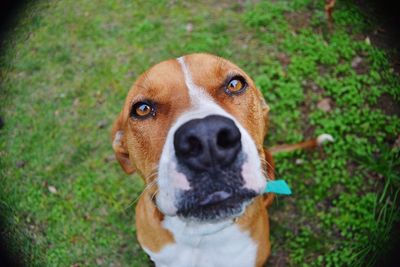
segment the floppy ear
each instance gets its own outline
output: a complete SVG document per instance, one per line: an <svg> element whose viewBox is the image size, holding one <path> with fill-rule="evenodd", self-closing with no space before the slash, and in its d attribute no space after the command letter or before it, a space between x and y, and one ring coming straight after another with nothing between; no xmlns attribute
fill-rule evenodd
<svg viewBox="0 0 400 267"><path fill-rule="evenodd" d="M259 104L261 108L261 113L262 119L264 123L263 136L264 139L266 135L267 134L269 122L268 119L268 114L270 110L270 108L265 99L260 89L256 87L255 94L256 92L256 97L258 98Z"/></svg>
<svg viewBox="0 0 400 267"><path fill-rule="evenodd" d="M112 145L116 158L124 171L128 174L133 174L131 173L135 172L135 168L129 158L129 153L126 144L126 138L124 135L124 124L125 122L123 120L122 111L114 123L112 130Z"/></svg>
<svg viewBox="0 0 400 267"><path fill-rule="evenodd" d="M262 113L263 119L265 123L264 134L265 135L267 134L269 121L268 120L268 115L270 108L268 104L266 102L263 96L261 94L260 99L262 109Z"/></svg>

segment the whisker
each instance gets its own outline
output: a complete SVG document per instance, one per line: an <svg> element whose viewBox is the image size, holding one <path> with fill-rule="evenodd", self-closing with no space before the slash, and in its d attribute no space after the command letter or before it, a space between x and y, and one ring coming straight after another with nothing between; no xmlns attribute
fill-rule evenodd
<svg viewBox="0 0 400 267"><path fill-rule="evenodd" d="M125 208L128 209L131 207L141 198L143 194L153 186L156 184L156 180L153 181L147 185L143 191Z"/></svg>
<svg viewBox="0 0 400 267"><path fill-rule="evenodd" d="M145 181L147 181L153 179L151 182L148 183L144 189L139 195L139 196L134 199L126 208L127 209L131 207L141 198L144 193L152 188L157 182L158 178L152 179L158 174L157 169L154 169L149 175L145 177Z"/></svg>
<svg viewBox="0 0 400 267"><path fill-rule="evenodd" d="M261 162L271 169L272 169L274 174L275 174L275 176L279 177L279 175L275 168L273 168L273 167L267 160L260 158ZM265 174L266 174L269 172L263 168L264 175ZM268 175L265 176L268 177Z"/></svg>
<svg viewBox="0 0 400 267"><path fill-rule="evenodd" d="M159 189L156 189L158 190L154 190L156 191L152 194L151 199L151 200L155 200L154 199L158 193L159 191Z"/></svg>

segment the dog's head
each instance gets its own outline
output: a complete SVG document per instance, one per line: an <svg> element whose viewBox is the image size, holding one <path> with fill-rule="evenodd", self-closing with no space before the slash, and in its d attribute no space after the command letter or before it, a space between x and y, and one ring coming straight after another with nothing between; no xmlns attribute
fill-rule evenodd
<svg viewBox="0 0 400 267"><path fill-rule="evenodd" d="M268 108L260 92L247 74L237 66L222 58L206 54L192 54L180 58L162 62L154 66L138 78L128 94L122 111L114 124L112 135L115 154L125 172L132 173L136 171L142 176L160 211L166 215L177 215L184 219L202 221L215 221L235 217L242 213L251 199L263 192L266 182L263 170L263 141L266 133Z"/></svg>

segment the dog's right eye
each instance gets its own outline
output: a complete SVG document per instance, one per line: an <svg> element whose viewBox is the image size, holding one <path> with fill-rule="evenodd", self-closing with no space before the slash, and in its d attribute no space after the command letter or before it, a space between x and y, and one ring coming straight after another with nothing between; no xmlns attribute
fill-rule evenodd
<svg viewBox="0 0 400 267"><path fill-rule="evenodd" d="M244 77L239 75L237 75L233 77L226 83L225 90L225 92L229 95L238 95L242 93L247 89L247 85L246 81Z"/></svg>
<svg viewBox="0 0 400 267"><path fill-rule="evenodd" d="M132 107L131 113L131 117L138 119L145 119L149 117L155 116L155 108L153 103L146 101L142 101L144 102L139 102L135 103Z"/></svg>

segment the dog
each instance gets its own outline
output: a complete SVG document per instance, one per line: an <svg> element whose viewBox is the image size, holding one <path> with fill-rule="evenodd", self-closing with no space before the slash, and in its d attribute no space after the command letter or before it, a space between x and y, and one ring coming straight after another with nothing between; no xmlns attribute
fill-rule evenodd
<svg viewBox="0 0 400 267"><path fill-rule="evenodd" d="M162 62L152 67L138 78L129 92L122 110L114 123L112 131L112 143L116 158L125 172L129 174L136 172L143 178L146 186L139 199L136 208L137 240L156 266L188 267L193 266L228 266L232 267L263 266L270 253L268 209L274 198L274 194L263 194L268 179L274 179L274 162L271 154L262 144L267 133L269 107L253 81L242 69L225 59L209 54L193 54ZM277 147L275 151L288 151L299 148L314 147L331 138L326 135L300 144Z"/></svg>

